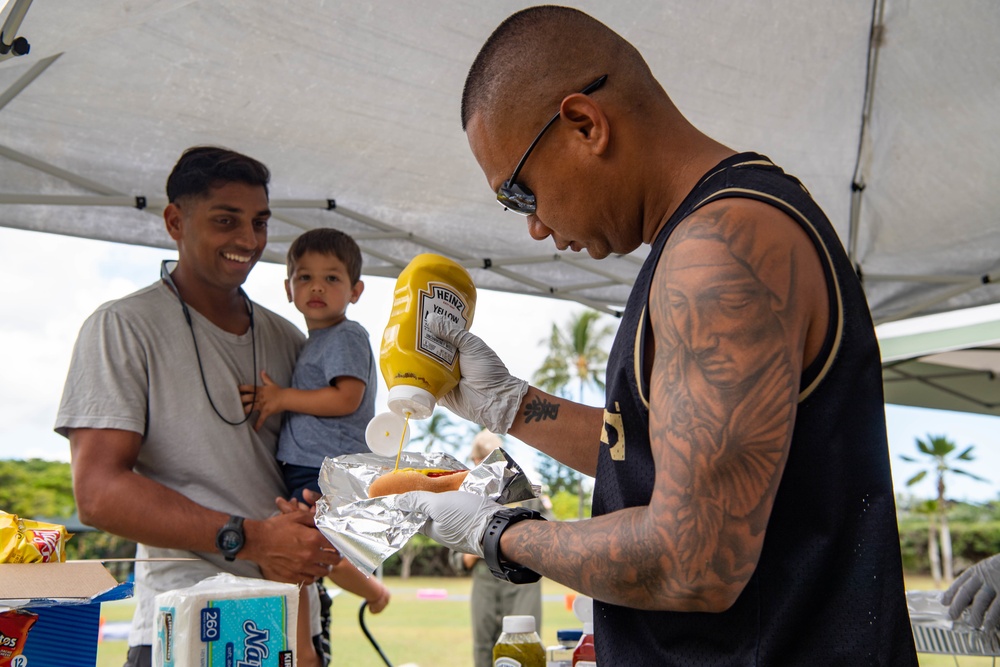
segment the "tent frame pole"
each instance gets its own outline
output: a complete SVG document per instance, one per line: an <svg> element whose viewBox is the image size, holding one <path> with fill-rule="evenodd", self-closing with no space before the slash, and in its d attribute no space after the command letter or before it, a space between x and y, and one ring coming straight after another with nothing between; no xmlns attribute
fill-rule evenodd
<svg viewBox="0 0 1000 667"><path fill-rule="evenodd" d="M10 10L0 29L0 61L28 53L30 46L25 38L17 38L17 33L33 0L14 0Z"/></svg>
<svg viewBox="0 0 1000 667"><path fill-rule="evenodd" d="M857 155L853 179L852 178L849 227L847 248L850 262L861 271L858 256L858 242L862 197L866 184L866 174L870 165L871 149L870 126L875 93L878 58L884 35L884 0L873 0L872 19L869 37L869 43L865 90L862 108Z"/></svg>

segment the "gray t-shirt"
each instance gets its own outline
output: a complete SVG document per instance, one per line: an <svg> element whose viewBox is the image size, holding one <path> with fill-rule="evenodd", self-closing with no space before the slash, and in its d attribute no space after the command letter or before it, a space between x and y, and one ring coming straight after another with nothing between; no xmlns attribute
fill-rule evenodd
<svg viewBox="0 0 1000 667"><path fill-rule="evenodd" d="M213 411L202 383L203 375L213 402L224 417L235 422L244 417L237 385L260 383L254 376L253 351L256 347L256 371L266 370L276 383L287 386L304 336L292 323L255 304L253 330L239 336L223 331L192 309L191 317L204 372L200 371L194 345L177 296L160 281L133 294L103 305L86 320L77 339L56 422L56 431L66 436L72 428L119 429L143 434L135 471L170 488L211 509L261 520L275 513L275 498L286 493L275 457L280 418L272 416L258 433L252 419L238 426L227 424ZM224 570L240 576L261 577L257 565L242 559L228 564L220 554L158 548L139 544L137 558L199 558L195 561L136 563L136 610L129 639L130 645L152 644L155 594L188 586Z"/></svg>
<svg viewBox="0 0 1000 667"><path fill-rule="evenodd" d="M377 384L376 367L368 333L359 323L345 320L331 327L309 331L309 338L297 361L292 378L292 386L297 389L314 390L330 386L334 379L340 377L356 378L366 383L362 402L354 413L337 417L324 417L292 412L286 413L279 438L278 460L295 465L319 468L325 456L334 457L344 454L368 452L365 437L366 426L373 416Z"/></svg>

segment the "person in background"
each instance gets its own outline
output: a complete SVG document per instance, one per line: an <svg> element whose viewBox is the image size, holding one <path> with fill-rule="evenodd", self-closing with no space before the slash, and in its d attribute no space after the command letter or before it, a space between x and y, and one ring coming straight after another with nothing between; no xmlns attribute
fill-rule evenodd
<svg viewBox="0 0 1000 667"><path fill-rule="evenodd" d="M304 336L287 320L252 302L241 287L265 248L270 211L268 201L269 170L257 160L224 148L200 145L184 151L167 180L166 230L179 249L177 262L163 262L161 279L133 294L100 306L84 323L77 338L56 421L56 431L69 438L74 491L80 518L88 525L138 542L135 575L136 608L129 636L128 666L150 666L156 594L189 586L221 572L299 584L312 584L340 562L340 556L314 525L312 512L293 508L279 514L275 503L287 493L275 455L280 419L268 419L258 427L243 411L236 386L250 382L264 365L277 383L288 382ZM318 602L312 609L315 643L319 634Z"/></svg>
<svg viewBox="0 0 1000 667"><path fill-rule="evenodd" d="M289 387L283 387L262 370L262 385L239 385L246 415L257 413L255 428L262 428L272 415L284 413L278 444L277 456L291 499L308 504L320 495L318 478L324 458L369 451L365 441L365 427L373 416L377 385L376 368L367 330L345 316L348 306L357 302L363 291L361 250L351 236L332 228L315 228L296 237L288 250L285 288L288 298L303 315L310 335L296 362ZM372 614L381 612L389 602L390 592L377 577L366 575L345 559L331 569L329 579L341 588L365 599ZM308 625L300 625L300 639L310 637ZM304 588L299 609L307 609L308 599ZM306 489L317 495L304 496Z"/></svg>
<svg viewBox="0 0 1000 667"><path fill-rule="evenodd" d="M484 341L435 317L430 329L459 347L462 381L439 403L498 434L508 433L582 473L596 476L592 519L550 523L524 510L505 508L473 494L412 492L399 497L398 506L430 516L423 531L448 547L483 556L499 576L518 581L543 575L593 598L597 663L605 665L917 665L906 604L886 434L879 351L863 289L833 227L802 184L759 153L739 153L699 131L681 114L635 48L606 25L572 8L545 6L520 10L501 23L482 47L465 80L461 116L471 149L501 205L526 216L527 231L536 241L551 237L559 250L586 251L596 260L650 246L628 299L608 362L604 409L573 403L515 379ZM693 67L706 54L677 53Z"/></svg>
<svg viewBox="0 0 1000 667"><path fill-rule="evenodd" d="M1000 632L1000 553L982 560L963 571L942 596L942 603L949 606L949 615L952 620L957 620L965 614L965 619L972 627L988 632Z"/></svg>
<svg viewBox="0 0 1000 667"><path fill-rule="evenodd" d="M542 621L542 593L540 581L523 585L517 585L495 578L484 561L476 555L455 553L459 557L452 560L464 571L471 572L472 582L470 609L472 622L474 667L493 667L493 648L502 631L503 617L509 615L534 615L536 629L541 635ZM473 438L469 460L477 467L488 455L503 444L500 437L484 429ZM534 499L511 505L531 508L552 517L542 499Z"/></svg>

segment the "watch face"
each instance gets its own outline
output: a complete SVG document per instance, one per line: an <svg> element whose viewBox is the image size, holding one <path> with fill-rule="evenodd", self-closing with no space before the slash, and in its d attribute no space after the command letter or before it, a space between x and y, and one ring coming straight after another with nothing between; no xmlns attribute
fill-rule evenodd
<svg viewBox="0 0 1000 667"><path fill-rule="evenodd" d="M236 530L225 530L219 534L219 546L222 551L231 551L237 549L242 546L242 537Z"/></svg>

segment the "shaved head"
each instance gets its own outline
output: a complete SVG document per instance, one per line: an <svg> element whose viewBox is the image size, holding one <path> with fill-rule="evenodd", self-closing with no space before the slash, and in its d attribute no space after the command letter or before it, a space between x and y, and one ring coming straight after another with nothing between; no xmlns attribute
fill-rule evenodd
<svg viewBox="0 0 1000 667"><path fill-rule="evenodd" d="M642 105L647 95L665 95L640 54L634 47L604 24L578 10L556 6L539 6L522 10L512 15L499 25L485 43L469 71L462 96L462 125L465 130L472 116L479 115L492 127L496 118L516 119L526 125L537 126L542 118L551 114L565 96L578 91L601 75L608 74L609 91L602 94L624 101L626 90L630 106Z"/></svg>
<svg viewBox="0 0 1000 667"><path fill-rule="evenodd" d="M535 207L527 216L528 234L537 241L550 237L558 249L586 250L594 258L630 252L644 242L648 244L708 168L735 152L698 131L677 109L636 48L605 24L576 9L557 6L537 6L516 12L503 21L487 39L469 70L462 96L462 123L471 149L492 191L512 184L534 196ZM602 86L588 89L606 75Z"/></svg>

